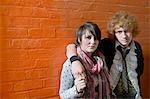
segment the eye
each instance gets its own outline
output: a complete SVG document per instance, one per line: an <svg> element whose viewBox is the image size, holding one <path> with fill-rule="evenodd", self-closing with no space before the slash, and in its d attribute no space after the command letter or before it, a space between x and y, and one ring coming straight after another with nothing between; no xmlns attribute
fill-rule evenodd
<svg viewBox="0 0 150 99"><path fill-rule="evenodd" d="M89 39L93 38L90 36L85 37L88 39Z"/></svg>
<svg viewBox="0 0 150 99"><path fill-rule="evenodd" d="M117 31L117 33L121 33L120 34L124 31Z"/></svg>
<svg viewBox="0 0 150 99"><path fill-rule="evenodd" d="M124 33L127 33L126 29L125 31L124 29Z"/></svg>
<svg viewBox="0 0 150 99"><path fill-rule="evenodd" d="M127 31L119 31L115 32L121 34L122 32L127 33Z"/></svg>

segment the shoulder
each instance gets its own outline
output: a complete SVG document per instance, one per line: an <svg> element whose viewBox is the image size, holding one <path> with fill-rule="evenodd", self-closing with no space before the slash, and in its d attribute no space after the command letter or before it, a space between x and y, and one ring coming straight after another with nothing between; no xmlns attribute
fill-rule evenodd
<svg viewBox="0 0 150 99"><path fill-rule="evenodd" d="M135 51L136 53L141 55L142 53L142 49L140 43L139 43L136 41L134 41L135 47Z"/></svg>
<svg viewBox="0 0 150 99"><path fill-rule="evenodd" d="M68 59L64 62L63 67L66 66L64 67L69 67L71 64L70 59Z"/></svg>
<svg viewBox="0 0 150 99"><path fill-rule="evenodd" d="M105 39L102 39L100 43L100 47L105 48L103 49L107 48L111 48L111 50L114 46L115 44L116 43L108 38L103 38Z"/></svg>
<svg viewBox="0 0 150 99"><path fill-rule="evenodd" d="M140 48L141 50L141 46L139 42L135 41L134 41L136 48Z"/></svg>
<svg viewBox="0 0 150 99"><path fill-rule="evenodd" d="M71 63L69 59L67 59L64 63L62 68L62 72L66 72L71 73Z"/></svg>
<svg viewBox="0 0 150 99"><path fill-rule="evenodd" d="M144 67L144 58L141 46L137 41L134 41L135 45L135 51L137 59L137 63L138 65L136 71L138 73L138 77L141 77L139 76L143 73Z"/></svg>
<svg viewBox="0 0 150 99"><path fill-rule="evenodd" d="M100 51L104 54L104 56L108 54L108 55L112 55L110 54L115 52L115 42L109 39L110 38L105 38L101 40L99 47Z"/></svg>
<svg viewBox="0 0 150 99"><path fill-rule="evenodd" d="M61 75L62 80L65 79L63 80L69 79L73 79L73 76L71 68L71 63L69 59L67 59L64 63L62 68Z"/></svg>

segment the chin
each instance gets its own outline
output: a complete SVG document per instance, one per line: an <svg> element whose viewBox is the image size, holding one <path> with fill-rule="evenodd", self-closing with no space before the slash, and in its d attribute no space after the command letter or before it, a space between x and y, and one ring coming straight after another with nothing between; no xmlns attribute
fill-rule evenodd
<svg viewBox="0 0 150 99"><path fill-rule="evenodd" d="M121 42L123 43L119 43L122 44L124 46L128 45L128 42Z"/></svg>
<svg viewBox="0 0 150 99"><path fill-rule="evenodd" d="M123 46L127 46L127 43L119 43Z"/></svg>
<svg viewBox="0 0 150 99"><path fill-rule="evenodd" d="M90 50L89 53L91 53L95 52L95 50Z"/></svg>

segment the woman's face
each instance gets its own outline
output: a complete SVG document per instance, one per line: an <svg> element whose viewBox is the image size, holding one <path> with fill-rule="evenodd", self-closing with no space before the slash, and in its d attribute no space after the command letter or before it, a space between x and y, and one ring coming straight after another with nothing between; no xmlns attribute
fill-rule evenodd
<svg viewBox="0 0 150 99"><path fill-rule="evenodd" d="M94 37L91 33L90 31L86 30L86 33L82 35L81 41L80 44L81 49L88 54L92 54L97 48L99 43L99 40L94 38Z"/></svg>
<svg viewBox="0 0 150 99"><path fill-rule="evenodd" d="M128 31L126 31L121 27L116 29L115 30L115 34L116 38L121 45L125 47L127 47L132 40L132 33Z"/></svg>

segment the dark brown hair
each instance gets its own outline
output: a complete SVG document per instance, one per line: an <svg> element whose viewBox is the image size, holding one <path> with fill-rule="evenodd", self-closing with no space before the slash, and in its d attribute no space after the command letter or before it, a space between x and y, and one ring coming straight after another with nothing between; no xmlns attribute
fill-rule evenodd
<svg viewBox="0 0 150 99"><path fill-rule="evenodd" d="M79 45L82 37L82 35L86 33L86 30L90 31L95 38L95 39L99 40L100 43L101 37L101 32L98 26L98 25L93 22L86 22L86 23L80 26L76 33L76 45Z"/></svg>

